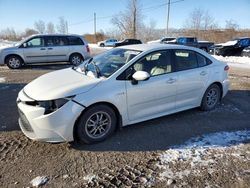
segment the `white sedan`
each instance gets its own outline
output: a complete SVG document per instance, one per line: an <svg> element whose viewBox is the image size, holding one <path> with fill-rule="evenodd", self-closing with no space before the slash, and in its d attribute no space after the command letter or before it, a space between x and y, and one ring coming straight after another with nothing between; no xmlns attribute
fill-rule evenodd
<svg viewBox="0 0 250 188"><path fill-rule="evenodd" d="M199 107L203 110L212 110L227 93L229 85L227 64L220 62L205 52L195 48L177 45L151 44L142 44L119 47L108 51L85 61L77 67L69 68L52 72L44 75L31 82L20 91L17 99L17 103L20 115L19 122L21 128L24 134L31 139L49 142L57 142L78 140L82 143L92 143L101 141L105 139L113 133L117 127L135 123L163 116L192 108Z"/></svg>

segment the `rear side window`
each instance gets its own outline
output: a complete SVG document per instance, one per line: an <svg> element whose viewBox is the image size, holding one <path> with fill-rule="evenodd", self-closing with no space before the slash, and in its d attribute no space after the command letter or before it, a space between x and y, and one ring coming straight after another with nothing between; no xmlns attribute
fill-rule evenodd
<svg viewBox="0 0 250 188"><path fill-rule="evenodd" d="M68 41L66 37L60 36L50 36L52 37L47 37L47 46L63 46L68 45Z"/></svg>
<svg viewBox="0 0 250 188"><path fill-rule="evenodd" d="M174 57L176 70L179 71L191 69L199 67L198 66L196 57L196 53L192 51L186 50L174 50Z"/></svg>
<svg viewBox="0 0 250 188"><path fill-rule="evenodd" d="M78 37L70 36L72 37L68 37L69 43L69 45L84 45L83 41Z"/></svg>

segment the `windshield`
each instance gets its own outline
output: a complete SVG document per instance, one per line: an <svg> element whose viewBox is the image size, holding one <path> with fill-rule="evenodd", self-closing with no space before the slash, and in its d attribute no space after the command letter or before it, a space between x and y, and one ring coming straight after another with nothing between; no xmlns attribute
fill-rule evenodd
<svg viewBox="0 0 250 188"><path fill-rule="evenodd" d="M99 77L103 77L107 78L110 76L120 68L140 53L140 51L133 50L127 49L115 48L113 49L108 51L104 53L98 55L92 58L85 61L75 69L76 71L84 73L89 76L93 76L99 78Z"/></svg>

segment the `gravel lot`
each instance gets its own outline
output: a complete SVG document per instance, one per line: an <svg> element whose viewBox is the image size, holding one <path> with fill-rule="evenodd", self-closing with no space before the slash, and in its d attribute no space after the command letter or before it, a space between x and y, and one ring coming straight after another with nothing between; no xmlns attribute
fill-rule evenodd
<svg viewBox="0 0 250 188"><path fill-rule="evenodd" d="M15 102L19 90L36 77L51 71L67 67L67 64L54 65L29 66L19 70L10 70L5 66L0 66L0 187L32 187L30 181L38 176L46 176L48 180L44 187L250 187L250 139L247 135L243 145L233 141L230 146L208 147L202 150L196 149L172 150L173 146L181 145L191 138L222 131L233 132L242 130L250 131L250 69L231 68L230 72L231 88L229 93L223 100L221 105L211 112L203 112L198 109L194 109L129 126L117 131L109 140L93 145L79 145L70 143L54 144L37 142L27 139L20 130L17 121L18 117L17 108ZM167 161L165 157L176 155L180 156ZM198 156L200 161L194 161Z"/></svg>

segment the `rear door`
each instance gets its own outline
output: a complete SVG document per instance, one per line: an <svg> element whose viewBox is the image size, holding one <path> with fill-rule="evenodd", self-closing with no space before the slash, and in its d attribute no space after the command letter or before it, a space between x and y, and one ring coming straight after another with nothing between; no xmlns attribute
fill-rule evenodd
<svg viewBox="0 0 250 188"><path fill-rule="evenodd" d="M36 37L32 38L23 44L23 54L25 59L25 63L29 63L46 62L47 60L47 49L45 45L45 42L44 37L40 36L42 37Z"/></svg>
<svg viewBox="0 0 250 188"><path fill-rule="evenodd" d="M209 70L207 66L205 66L206 64L206 58L200 54L194 51L181 49L179 50L173 50L173 58L175 62L175 69L178 74L177 90L176 103L176 108L177 110L183 108L191 107L198 104L204 92L208 78L209 74Z"/></svg>
<svg viewBox="0 0 250 188"><path fill-rule="evenodd" d="M68 41L66 37L64 36L50 36L46 37L46 40L48 59L49 62L67 61L69 60L68 57L69 50Z"/></svg>

